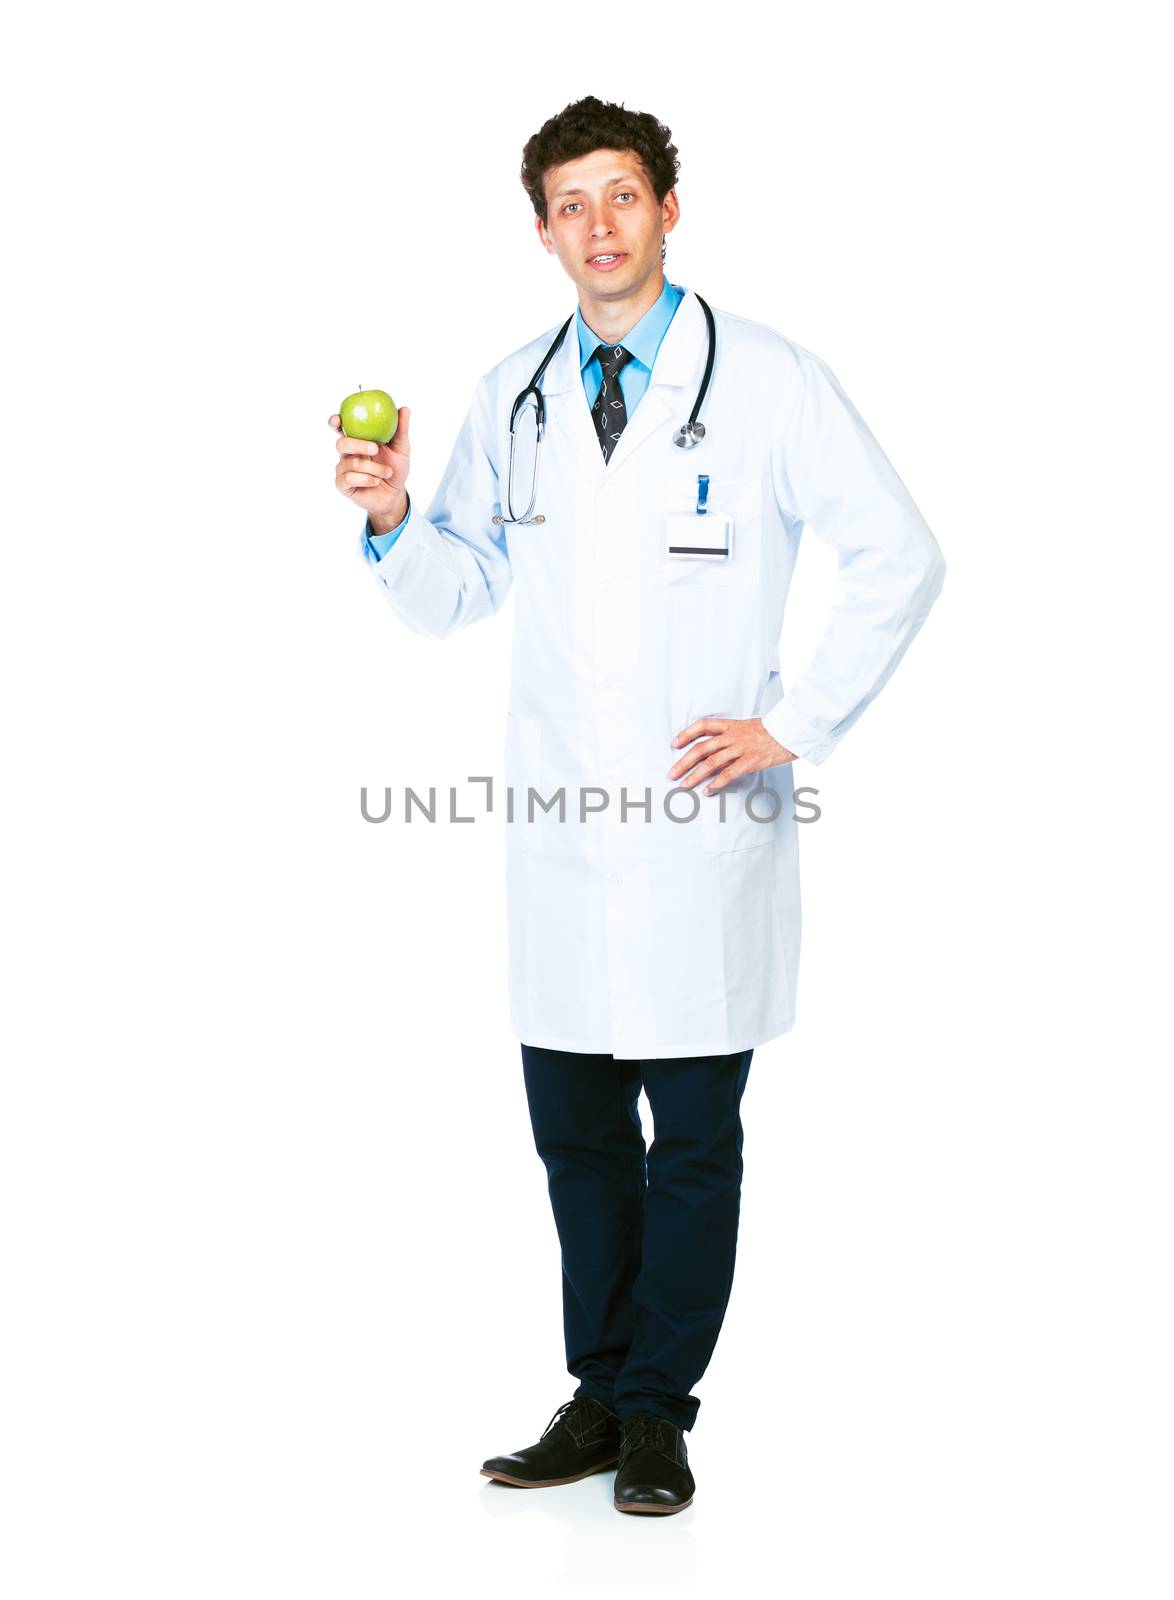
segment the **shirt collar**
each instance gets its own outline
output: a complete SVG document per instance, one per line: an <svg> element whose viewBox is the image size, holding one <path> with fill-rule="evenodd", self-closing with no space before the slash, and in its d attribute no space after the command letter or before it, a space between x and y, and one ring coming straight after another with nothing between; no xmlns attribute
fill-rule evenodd
<svg viewBox="0 0 1174 1600"><path fill-rule="evenodd" d="M637 361L650 372L659 346L685 291L666 279L661 295L621 342ZM576 316L580 354L580 370L592 359L597 346L604 341L583 320L581 309L577 309Z"/></svg>

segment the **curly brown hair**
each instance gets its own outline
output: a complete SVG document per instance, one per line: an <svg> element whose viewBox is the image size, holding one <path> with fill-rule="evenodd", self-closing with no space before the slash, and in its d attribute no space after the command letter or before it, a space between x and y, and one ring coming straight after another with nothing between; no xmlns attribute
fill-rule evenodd
<svg viewBox="0 0 1174 1600"><path fill-rule="evenodd" d="M671 130L649 113L640 113L590 95L566 106L561 112L546 121L524 146L521 180L537 215L547 227L548 215L543 179L546 172L553 167L601 149L632 150L638 157L653 188L658 205L675 183L679 169L676 146L671 143Z"/></svg>

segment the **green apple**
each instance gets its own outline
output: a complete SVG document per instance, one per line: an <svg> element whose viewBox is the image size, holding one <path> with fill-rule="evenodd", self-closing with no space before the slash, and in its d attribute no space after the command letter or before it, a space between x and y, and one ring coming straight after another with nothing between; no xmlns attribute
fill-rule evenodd
<svg viewBox="0 0 1174 1600"><path fill-rule="evenodd" d="M398 423L398 409L390 395L381 390L361 390L343 399L339 409L342 431L346 436L363 440L387 443L394 437Z"/></svg>

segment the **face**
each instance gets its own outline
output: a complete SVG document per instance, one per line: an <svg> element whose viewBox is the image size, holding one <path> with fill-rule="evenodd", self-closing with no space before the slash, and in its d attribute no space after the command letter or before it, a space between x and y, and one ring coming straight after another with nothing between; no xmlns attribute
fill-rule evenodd
<svg viewBox="0 0 1174 1600"><path fill-rule="evenodd" d="M550 169L543 175L549 224L535 218L539 235L548 252L557 254L564 269L584 294L599 300L625 299L661 273L661 238L675 226L680 211L674 189L658 204L644 167L634 152L602 149ZM592 258L607 254L618 256L616 261L593 266Z"/></svg>

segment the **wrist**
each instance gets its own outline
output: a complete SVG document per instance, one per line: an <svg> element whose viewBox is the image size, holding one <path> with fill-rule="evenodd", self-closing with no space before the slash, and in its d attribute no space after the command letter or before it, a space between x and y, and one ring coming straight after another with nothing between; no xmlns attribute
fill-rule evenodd
<svg viewBox="0 0 1174 1600"><path fill-rule="evenodd" d="M402 492L398 504L385 513L369 514L369 520L372 534L379 535L391 532L403 521L409 507L408 495L406 490Z"/></svg>

